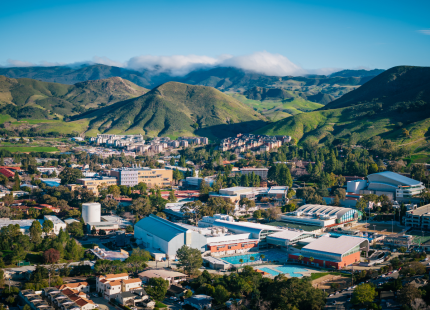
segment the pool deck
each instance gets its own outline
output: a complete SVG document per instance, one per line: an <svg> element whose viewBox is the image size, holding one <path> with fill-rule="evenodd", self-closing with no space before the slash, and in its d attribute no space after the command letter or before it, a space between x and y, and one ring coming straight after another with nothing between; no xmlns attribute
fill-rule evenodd
<svg viewBox="0 0 430 310"><path fill-rule="evenodd" d="M291 267L297 267L302 268L307 270L302 272L298 272L304 276L310 276L312 272L313 273L316 273L323 272L316 269L311 269L304 266L298 265L288 265L274 264L276 265L270 264L264 264L266 265L254 266L253 265L253 269L256 270L262 268L266 268L271 269L276 272L281 273L283 273L276 269L278 267L282 267L286 266ZM276 276L268 274L270 275L264 275L271 278L273 278ZM284 274L286 277L290 278L292 277L288 275L290 274Z"/></svg>

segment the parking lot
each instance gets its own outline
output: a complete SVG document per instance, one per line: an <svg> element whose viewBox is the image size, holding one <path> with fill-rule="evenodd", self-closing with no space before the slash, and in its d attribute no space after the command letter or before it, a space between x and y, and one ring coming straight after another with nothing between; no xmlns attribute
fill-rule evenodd
<svg viewBox="0 0 430 310"><path fill-rule="evenodd" d="M99 309L104 310L120 310L120 308L118 308L110 304L109 304L108 300L107 300L102 297L97 297L91 296L91 300L96 304L97 304Z"/></svg>

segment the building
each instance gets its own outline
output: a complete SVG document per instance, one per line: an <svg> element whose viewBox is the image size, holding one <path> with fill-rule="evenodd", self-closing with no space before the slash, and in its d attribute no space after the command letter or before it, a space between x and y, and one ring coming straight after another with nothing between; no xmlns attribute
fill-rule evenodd
<svg viewBox="0 0 430 310"><path fill-rule="evenodd" d="M111 176L116 177L118 181L118 185L123 185L131 187L136 185L141 182L146 183L148 187L152 187L156 186L163 187L170 186L173 180L173 171L164 169L152 169L145 167L135 167L131 168L120 168L111 170Z"/></svg>
<svg viewBox="0 0 430 310"><path fill-rule="evenodd" d="M191 297L186 299L185 299L184 303L185 305L189 305L197 309L210 309L212 306L212 297L205 295L195 295Z"/></svg>
<svg viewBox="0 0 430 310"><path fill-rule="evenodd" d="M334 237L327 234L320 237L321 238L310 240L309 243L300 249L290 248L289 259L306 264L322 267L333 267L339 269L360 261L360 257L361 251L369 251L369 242L367 238L347 236Z"/></svg>
<svg viewBox="0 0 430 310"><path fill-rule="evenodd" d="M80 292L89 293L90 291L90 287L88 283L86 282L77 282L73 283L69 283L61 285L58 287L60 291L67 289L75 290L76 291Z"/></svg>
<svg viewBox="0 0 430 310"><path fill-rule="evenodd" d="M222 220L232 222L234 222L234 217L229 215L221 214L215 214L212 216L203 216L203 218L198 222L198 226L201 227L213 227L216 220Z"/></svg>
<svg viewBox="0 0 430 310"><path fill-rule="evenodd" d="M120 228L120 224L115 222L106 222L100 221L102 222L90 222L86 223L86 228L87 232L92 232L90 231L94 230L97 232L95 233L99 233L100 230L103 230L107 232L114 231L118 230Z"/></svg>
<svg viewBox="0 0 430 310"><path fill-rule="evenodd" d="M420 228L425 229L429 229L430 227L430 204L414 209L408 210L403 218L403 221L405 226Z"/></svg>
<svg viewBox="0 0 430 310"><path fill-rule="evenodd" d="M100 276L96 277L96 291L102 295L105 299L109 300L114 299L121 299L120 294L124 292L132 292L136 290L141 290L142 282L140 278L130 279L128 273L123 273L121 274L109 274L104 276Z"/></svg>
<svg viewBox="0 0 430 310"><path fill-rule="evenodd" d="M83 203L82 206L82 217L85 223L93 222L98 223L96 222L101 222L101 204L99 203Z"/></svg>
<svg viewBox="0 0 430 310"><path fill-rule="evenodd" d="M160 269L150 269L152 270L147 270L142 272L138 274L139 278L141 279L143 283L148 283L151 278L156 278L160 277L168 281L170 285L174 284L178 284L178 283L186 280L188 276L182 273L170 270Z"/></svg>
<svg viewBox="0 0 430 310"><path fill-rule="evenodd" d="M19 220L11 220L8 218L0 218L0 228L6 227L10 225L19 225L21 233L27 235L29 235L30 228L34 220L35 219Z"/></svg>
<svg viewBox="0 0 430 310"><path fill-rule="evenodd" d="M407 177L394 172L388 171L376 173L367 176L369 183L366 190L362 193L368 194L371 193L379 195L385 194L386 195L390 195L394 199L407 200L415 196L420 194L425 188L424 184L421 182Z"/></svg>
<svg viewBox="0 0 430 310"><path fill-rule="evenodd" d="M266 168L243 168L239 170L242 175L249 175L253 173L261 178L261 180L267 180L268 170L270 169Z"/></svg>
<svg viewBox="0 0 430 310"><path fill-rule="evenodd" d="M59 233L61 228L64 232L65 230L66 232L67 224L61 220L56 216L50 215L44 215L44 220L41 220L40 219L42 226L45 219L51 221L54 225L52 232L56 234L57 236Z"/></svg>
<svg viewBox="0 0 430 310"><path fill-rule="evenodd" d="M287 213L281 216L281 221L291 223L320 226L324 227L343 224L346 223L359 220L362 216L361 212L355 209L322 205L311 204L307 204L299 208L295 211Z"/></svg>
<svg viewBox="0 0 430 310"><path fill-rule="evenodd" d="M89 250L99 259L108 260L118 260L122 261L126 260L129 256L128 252L121 249L120 251L110 251L100 248L97 246L95 246L94 249Z"/></svg>
<svg viewBox="0 0 430 310"><path fill-rule="evenodd" d="M99 176L101 177L84 178L76 180L76 183L91 191L97 196L99 192L99 188L106 188L109 186L113 185L117 185L117 179L114 177Z"/></svg>
<svg viewBox="0 0 430 310"><path fill-rule="evenodd" d="M204 252L206 244L206 238L199 233L188 228L153 215L144 218L134 225L134 235L137 243L144 246L150 253L160 251L166 255L171 259L175 258L177 250L184 245L186 245Z"/></svg>
<svg viewBox="0 0 430 310"><path fill-rule="evenodd" d="M137 304L136 303L145 301L149 299L149 297L145 290L143 288L139 289L135 289L137 290L123 292L119 294L116 300L119 304L123 306L133 307Z"/></svg>
<svg viewBox="0 0 430 310"><path fill-rule="evenodd" d="M414 237L410 235L398 234L392 234L390 235L386 235L383 241L384 246L388 246L394 248L404 247L407 249L409 249L413 242ZM426 247L424 245L425 250L427 251Z"/></svg>

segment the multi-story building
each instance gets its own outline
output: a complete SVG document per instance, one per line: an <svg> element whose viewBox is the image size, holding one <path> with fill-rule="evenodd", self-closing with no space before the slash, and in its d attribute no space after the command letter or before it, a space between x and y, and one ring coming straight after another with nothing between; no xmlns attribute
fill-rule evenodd
<svg viewBox="0 0 430 310"><path fill-rule="evenodd" d="M426 229L430 229L430 204L427 204L427 205L414 209L407 211L403 219L405 226L420 228Z"/></svg>
<svg viewBox="0 0 430 310"><path fill-rule="evenodd" d="M111 175L117 178L119 185L134 186L142 182L146 184L150 187L158 186L163 187L170 186L173 179L173 171L164 169L152 169L144 167L135 167L131 168L120 168L111 170Z"/></svg>
<svg viewBox="0 0 430 310"><path fill-rule="evenodd" d="M280 147L284 143L290 142L292 137L286 136L268 136L264 135L244 134L239 134L235 137L231 137L222 139L218 149L222 151L233 150L236 152L243 152L246 150L251 150L258 151L262 152L269 151L274 148Z"/></svg>
<svg viewBox="0 0 430 310"><path fill-rule="evenodd" d="M103 187L107 188L109 186L113 185L117 185L117 178L113 177L109 177L101 176L100 177L88 178L77 179L76 182L77 184L81 185L85 188L92 191L95 195L98 195L99 191L99 187Z"/></svg>
<svg viewBox="0 0 430 310"><path fill-rule="evenodd" d="M242 175L249 175L253 173L256 175L257 175L263 180L267 180L268 170L270 169L266 168L243 168L239 170Z"/></svg>
<svg viewBox="0 0 430 310"><path fill-rule="evenodd" d="M127 273L123 273L121 274L109 274L105 276L100 276L96 277L96 289L98 293L102 294L105 299L109 300L113 299L117 299L121 294L125 292L129 292L140 289L142 285L142 282L140 278L130 279Z"/></svg>

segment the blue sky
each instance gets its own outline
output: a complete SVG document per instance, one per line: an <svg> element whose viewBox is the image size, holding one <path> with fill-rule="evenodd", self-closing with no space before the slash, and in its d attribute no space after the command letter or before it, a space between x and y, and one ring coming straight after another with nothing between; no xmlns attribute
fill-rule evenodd
<svg viewBox="0 0 430 310"><path fill-rule="evenodd" d="M187 65L199 55L198 62L209 63L221 63L226 59L232 59L229 63L239 63L235 57L263 52L263 58L254 59L267 61L267 55L281 55L287 58L292 64L278 57L270 58L271 66L281 59L287 71L290 65L308 70L324 68L388 68L398 65L430 66L430 1L363 0L359 1L251 1L186 1L157 0L153 1L66 1L43 1L12 1L4 2L0 11L0 36L2 44L0 51L0 65L19 65L49 63L70 63L95 60L101 62L126 66L155 64L161 60L166 67L185 61ZM185 58L168 58L174 55L185 55ZM251 61L255 58L242 58L243 63ZM135 57L144 55L144 60ZM160 60L157 56L167 56Z"/></svg>

